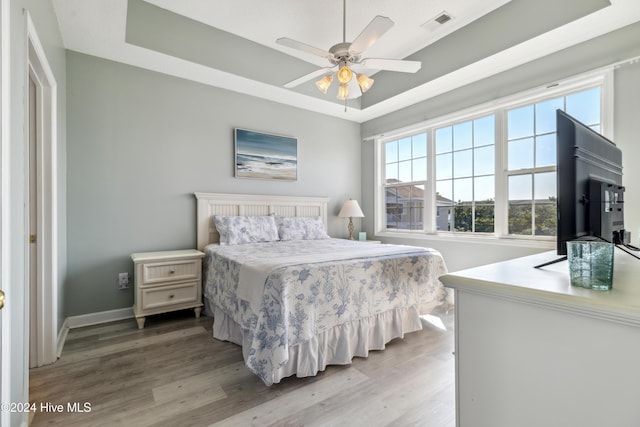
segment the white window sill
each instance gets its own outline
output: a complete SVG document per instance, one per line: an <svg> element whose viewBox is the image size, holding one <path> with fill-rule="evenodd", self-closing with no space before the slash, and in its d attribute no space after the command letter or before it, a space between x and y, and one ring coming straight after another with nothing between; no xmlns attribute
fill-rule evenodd
<svg viewBox="0 0 640 427"><path fill-rule="evenodd" d="M486 235L481 235L441 234L434 234L410 232L384 231L375 233L375 238L397 238L411 240L444 241L452 243L462 243L485 244L505 246L512 246L545 249L552 250L556 248L556 239L547 239L543 240L531 238L501 237Z"/></svg>

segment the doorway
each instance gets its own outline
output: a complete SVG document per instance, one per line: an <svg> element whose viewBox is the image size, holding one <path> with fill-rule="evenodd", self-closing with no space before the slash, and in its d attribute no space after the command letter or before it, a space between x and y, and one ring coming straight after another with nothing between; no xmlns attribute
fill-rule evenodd
<svg viewBox="0 0 640 427"><path fill-rule="evenodd" d="M56 82L29 14L26 12L28 49L28 77L29 84L25 94L28 106L25 112L29 119L28 158L26 165L28 182L26 198L28 205L25 219L29 225L27 238L26 269L25 275L29 282L29 367L37 367L55 362L58 355L58 337L57 246L58 242L57 235L57 109Z"/></svg>

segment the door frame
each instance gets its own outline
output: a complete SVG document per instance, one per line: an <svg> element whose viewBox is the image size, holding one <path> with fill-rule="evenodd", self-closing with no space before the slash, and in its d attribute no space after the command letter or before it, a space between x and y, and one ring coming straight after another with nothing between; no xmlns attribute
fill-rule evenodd
<svg viewBox="0 0 640 427"><path fill-rule="evenodd" d="M26 43L26 60L24 77L27 82L31 73L36 85L37 108L38 106L36 129L37 134L36 147L38 165L36 175L38 192L37 196L37 223L38 235L36 239L37 249L37 289L35 297L37 309L37 324L36 365L40 366L53 363L57 360L58 322L58 256L57 215L58 184L57 173L57 84L29 12L25 10ZM25 263L25 277L29 277L29 264L35 260L29 260L29 248L27 243L25 257L29 262ZM29 85L24 85L24 99L29 99ZM29 105L25 102L25 117L29 116ZM25 208L25 220L27 224L29 211ZM26 201L30 190L26 185ZM28 131L25 143L28 151ZM24 239L29 239L28 228ZM28 178L28 157L26 167Z"/></svg>
<svg viewBox="0 0 640 427"><path fill-rule="evenodd" d="M0 0L0 289L7 293L8 305L12 295L10 285L10 240L9 233L10 229L9 216L10 210L9 206L10 190L9 186L10 178L9 160L10 154L10 137L9 128L10 118L9 113L10 109L9 90L9 60L10 56L9 33L9 0ZM13 396L11 372L11 360L10 353L11 329L8 316L8 309L4 308L0 313L0 402L4 402ZM6 411L0 411L0 426L10 426L10 413Z"/></svg>

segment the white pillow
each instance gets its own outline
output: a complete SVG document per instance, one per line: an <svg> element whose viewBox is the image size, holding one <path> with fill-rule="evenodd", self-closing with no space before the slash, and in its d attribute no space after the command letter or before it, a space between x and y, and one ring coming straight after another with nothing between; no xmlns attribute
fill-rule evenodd
<svg viewBox="0 0 640 427"><path fill-rule="evenodd" d="M214 218L214 224L220 236L220 245L236 245L250 243L275 241L279 240L277 227L273 216L220 216L216 215Z"/></svg>
<svg viewBox="0 0 640 427"><path fill-rule="evenodd" d="M280 240L309 240L328 239L329 237L325 230L323 221L321 217L297 217L275 216L278 233Z"/></svg>

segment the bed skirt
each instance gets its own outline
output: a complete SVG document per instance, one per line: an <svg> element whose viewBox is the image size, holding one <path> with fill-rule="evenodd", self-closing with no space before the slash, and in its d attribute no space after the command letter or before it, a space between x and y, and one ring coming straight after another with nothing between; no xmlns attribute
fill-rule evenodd
<svg viewBox="0 0 640 427"><path fill-rule="evenodd" d="M397 338L403 338L404 334L423 329L420 316L421 311L416 305L383 312L367 318L340 325L317 335L310 340L290 347L288 361L272 374L272 383L278 383L281 379L294 375L298 377L314 376L329 365L349 365L354 357L367 357L370 350L383 350L388 342ZM206 311L214 316L213 331L213 337L220 340L229 341L242 346L244 360L247 361L246 349L250 348L250 343L245 341L247 336L239 325L219 308L211 303L205 298Z"/></svg>

